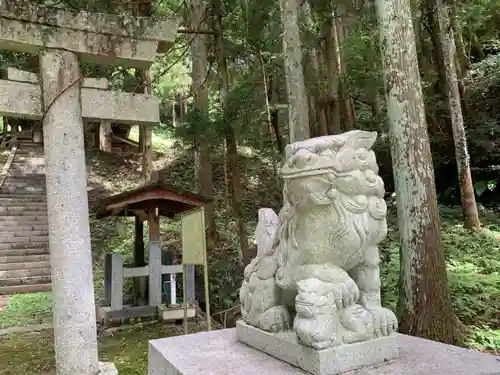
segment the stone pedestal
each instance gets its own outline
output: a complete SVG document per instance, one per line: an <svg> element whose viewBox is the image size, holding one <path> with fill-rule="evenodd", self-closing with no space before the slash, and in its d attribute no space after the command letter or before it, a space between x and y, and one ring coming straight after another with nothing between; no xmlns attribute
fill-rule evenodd
<svg viewBox="0 0 500 375"><path fill-rule="evenodd" d="M86 169L80 88L80 69L77 55L71 52L55 50L46 50L40 55L40 60L44 107L47 108L43 121L47 200L50 256L54 310L53 316L57 375L95 375L98 371L98 357L95 304L93 284Z"/></svg>
<svg viewBox="0 0 500 375"><path fill-rule="evenodd" d="M221 330L149 341L149 354L148 375L302 375L306 374L302 370L237 341L235 329ZM403 335L396 334L395 338L400 350L400 357L395 360L374 366L369 366L356 370L346 372L342 375L498 375L500 371L500 360L495 356L440 343Z"/></svg>
<svg viewBox="0 0 500 375"><path fill-rule="evenodd" d="M333 375L368 366L376 365L397 359L399 355L399 349L396 334L371 340L319 350L304 346L297 342L296 333L292 330L276 333L270 333L246 324L242 321L238 321L236 328L237 339L242 342L254 348L301 369L315 375Z"/></svg>

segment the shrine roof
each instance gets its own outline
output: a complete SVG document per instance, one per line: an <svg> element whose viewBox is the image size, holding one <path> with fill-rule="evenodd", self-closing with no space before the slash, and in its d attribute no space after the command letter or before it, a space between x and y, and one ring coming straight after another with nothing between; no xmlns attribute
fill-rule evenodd
<svg viewBox="0 0 500 375"><path fill-rule="evenodd" d="M126 191L122 193L96 201L93 211L98 219L113 216L144 216L146 210L157 207L159 211L159 215L172 218L176 215L201 207L212 201L212 199L165 184L161 182L154 182L140 187L136 189Z"/></svg>

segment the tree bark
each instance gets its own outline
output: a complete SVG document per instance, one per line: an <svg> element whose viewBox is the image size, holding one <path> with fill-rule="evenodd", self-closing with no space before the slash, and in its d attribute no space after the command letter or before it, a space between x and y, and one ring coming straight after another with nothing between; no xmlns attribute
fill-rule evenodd
<svg viewBox="0 0 500 375"><path fill-rule="evenodd" d="M453 344L462 343L462 334L459 321L453 311L449 294L444 254L441 242L440 228L432 160L419 75L417 55L409 0L376 0L376 5L381 36L381 48L390 130L391 150L395 183L399 234L401 245L401 317L400 332L429 339Z"/></svg>
<svg viewBox="0 0 500 375"><path fill-rule="evenodd" d="M302 66L302 51L298 20L298 0L280 0L281 13L283 28L283 36L282 40L283 44L284 60L288 97L289 135L290 143L304 140L310 137L309 127L308 102Z"/></svg>
<svg viewBox="0 0 500 375"><path fill-rule="evenodd" d="M327 72L327 104L328 133L332 135L342 133L340 102L338 95L339 91L340 63L340 54L335 24L333 18L333 14L329 14L324 24L325 46L326 53L325 53Z"/></svg>
<svg viewBox="0 0 500 375"><path fill-rule="evenodd" d="M192 85L194 108L201 116L207 117L209 109L208 89L205 84L206 78L207 55L206 36L203 34L196 34L192 42ZM213 184L212 167L211 150L209 142L205 135L198 135L194 142L196 185L197 192L208 197L213 197ZM207 227L207 245L208 249L213 249L217 240L217 232L214 211L214 205L213 203L205 205L205 220ZM191 0L190 22L192 30L198 30L204 23L206 8L205 3L201 0Z"/></svg>
<svg viewBox="0 0 500 375"><path fill-rule="evenodd" d="M142 163L142 170L143 178L146 183L151 180L153 168L152 131L152 127L148 126L139 126L139 148L143 154ZM141 83L136 91L142 93L150 95L152 94L152 90L151 69L138 69L135 76L139 78ZM137 15L145 17L151 16L152 12L152 4L151 0L145 0L136 4L136 7L135 11Z"/></svg>
<svg viewBox="0 0 500 375"><path fill-rule="evenodd" d="M237 143L235 131L230 121L224 118L224 123L225 135L231 187L231 205L239 236L240 250L239 258L241 264L245 266L250 263L252 257L249 251L248 238L246 231L246 225L242 209L242 190L240 172L238 164L238 158ZM221 5L219 0L214 0L212 5L213 15L213 30L215 34L215 43L218 65L220 84L219 89L221 108L224 117L224 112L227 105L227 96L229 89L229 78L223 44L223 35L222 14Z"/></svg>
<svg viewBox="0 0 500 375"><path fill-rule="evenodd" d="M335 25L338 47L338 57L340 69L340 74L341 78L339 82L339 91L338 95L341 101L342 126L344 131L348 131L354 129L356 118L353 101L348 92L345 82L347 75L347 68L345 62L345 58L342 47L344 45L347 32L346 24L350 24L353 22L349 22L347 8L342 4L337 4L337 15Z"/></svg>
<svg viewBox="0 0 500 375"><path fill-rule="evenodd" d="M474 190L470 168L470 159L467 144L467 139L462 112L456 65L456 48L454 36L446 3L442 0L436 0L436 4L437 16L439 24L441 44L443 48L442 52L445 66L447 95L452 127L455 149L455 155L458 172L461 196L462 210L464 217L464 225L467 229L474 230L478 230L481 226L475 198Z"/></svg>
<svg viewBox="0 0 500 375"><path fill-rule="evenodd" d="M272 121L271 98L272 97L267 80L267 76L263 57L259 52L258 56L259 58L261 70L265 100L267 119L267 126L271 142L273 143L273 126ZM276 151L274 147L272 147L273 174L276 181L276 186L279 186L278 172L277 163L277 158Z"/></svg>
<svg viewBox="0 0 500 375"><path fill-rule="evenodd" d="M435 5L434 0L426 0L426 11L427 17L429 21L429 26L431 34L431 40L433 45L435 61L436 69L437 67L438 79L439 93L445 98L447 95L446 74L446 70L444 58L443 53L443 48L440 36L439 23L435 9Z"/></svg>
<svg viewBox="0 0 500 375"><path fill-rule="evenodd" d="M279 121L279 110L278 106L279 102L279 98L277 86L278 86L276 77L273 77L273 75L269 75L269 82L268 95L270 103L272 109L271 114L271 124L276 138L276 142L277 148L280 154L284 154L285 148L280 126Z"/></svg>

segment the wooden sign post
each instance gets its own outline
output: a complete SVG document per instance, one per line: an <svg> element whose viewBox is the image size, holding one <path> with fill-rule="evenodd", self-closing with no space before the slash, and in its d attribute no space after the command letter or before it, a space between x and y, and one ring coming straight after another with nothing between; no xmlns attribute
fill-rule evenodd
<svg viewBox="0 0 500 375"><path fill-rule="evenodd" d="M211 331L210 302L209 296L208 273L208 264L206 248L204 209L200 208L189 212L182 215L182 227L183 285L184 328L185 334L188 333L187 317L188 313L187 289L186 272L186 265L203 265L204 269L204 284L207 324L208 330Z"/></svg>

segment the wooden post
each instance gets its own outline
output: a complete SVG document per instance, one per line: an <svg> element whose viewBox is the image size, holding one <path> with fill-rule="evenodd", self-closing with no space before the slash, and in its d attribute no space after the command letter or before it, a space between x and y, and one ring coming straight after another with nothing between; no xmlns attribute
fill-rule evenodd
<svg viewBox="0 0 500 375"><path fill-rule="evenodd" d="M145 266L145 254L143 232L144 224L138 216L135 216L135 241L134 246L133 261L134 267L141 267ZM139 277L134 279L134 296L138 305L141 300L141 302L146 300L146 277Z"/></svg>
<svg viewBox="0 0 500 375"><path fill-rule="evenodd" d="M149 280L149 306L155 306L161 304L162 300L162 287L161 282L162 278L161 267L162 269L161 259L160 224L158 212L158 208L152 208L149 213L149 252L148 256Z"/></svg>
<svg viewBox="0 0 500 375"><path fill-rule="evenodd" d="M3 122L2 133L0 137L0 148L2 148L2 149L6 147L8 132L8 120L7 116L2 118Z"/></svg>
<svg viewBox="0 0 500 375"><path fill-rule="evenodd" d="M153 168L152 141L152 126L141 126L139 130L139 146L143 154L143 168L142 170L145 183L149 182L151 179L151 173ZM147 69L142 72L141 82L144 87L144 94L152 95L152 89L151 70Z"/></svg>
<svg viewBox="0 0 500 375"><path fill-rule="evenodd" d="M93 147L96 148L100 147L100 126L98 126L94 128L92 132L93 136Z"/></svg>
<svg viewBox="0 0 500 375"><path fill-rule="evenodd" d="M111 256L111 287L110 304L111 310L121 310L123 307L123 256L119 253L113 253Z"/></svg>
<svg viewBox="0 0 500 375"><path fill-rule="evenodd" d="M152 162L152 130L150 126L143 126L144 130L143 139L144 143L143 156L143 175L145 183L147 183L151 181L153 165Z"/></svg>
<svg viewBox="0 0 500 375"><path fill-rule="evenodd" d="M32 139L34 143L42 143L43 141L43 139L42 126L40 121L34 121L33 126L33 130Z"/></svg>
<svg viewBox="0 0 500 375"><path fill-rule="evenodd" d="M103 121L100 123L99 130L99 139L100 149L103 151L107 152L111 152L112 150L112 131L111 122L109 121Z"/></svg>
<svg viewBox="0 0 500 375"><path fill-rule="evenodd" d="M16 121L10 121L11 132L10 142L10 146L15 145L13 144L18 144L18 125Z"/></svg>

